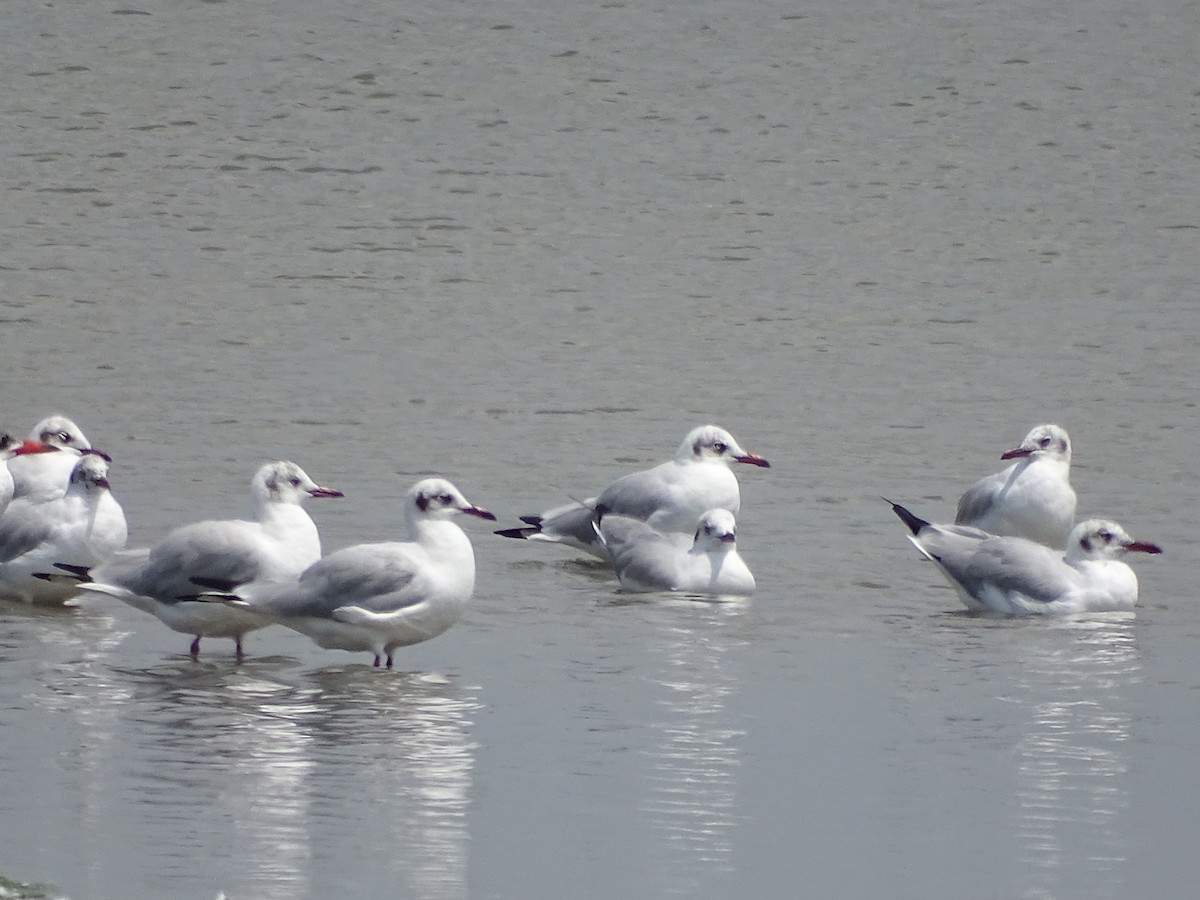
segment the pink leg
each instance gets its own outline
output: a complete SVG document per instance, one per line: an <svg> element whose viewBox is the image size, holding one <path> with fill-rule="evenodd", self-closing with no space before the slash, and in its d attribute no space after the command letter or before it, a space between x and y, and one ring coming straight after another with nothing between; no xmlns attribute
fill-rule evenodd
<svg viewBox="0 0 1200 900"><path fill-rule="evenodd" d="M381 661L380 657L377 653L374 658L374 664L373 662L374 667L378 667L381 665Z"/></svg>
<svg viewBox="0 0 1200 900"><path fill-rule="evenodd" d="M393 668L393 658L392 653L389 652L387 655L386 664L386 668L390 670Z"/></svg>

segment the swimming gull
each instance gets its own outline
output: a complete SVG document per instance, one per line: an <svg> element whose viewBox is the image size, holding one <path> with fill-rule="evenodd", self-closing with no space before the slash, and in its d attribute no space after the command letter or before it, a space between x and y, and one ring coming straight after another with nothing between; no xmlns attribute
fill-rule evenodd
<svg viewBox="0 0 1200 900"><path fill-rule="evenodd" d="M1065 554L1025 538L992 535L970 526L930 524L896 503L891 507L911 531L910 541L939 568L969 609L1014 615L1132 610L1139 594L1136 574L1122 559L1127 552L1162 553L1157 545L1132 539L1116 522L1093 518L1076 525L1068 540Z"/></svg>
<svg viewBox="0 0 1200 900"><path fill-rule="evenodd" d="M741 503L738 481L728 466L734 462L769 468L768 460L745 451L727 431L715 425L705 425L692 430L681 443L673 459L649 469L625 475L613 482L596 497L556 508L538 515L521 516L527 526L501 530L496 533L506 537L566 544L603 559L609 558L592 524L595 509L602 507L610 514L640 519L659 532L692 532L700 515L708 509L721 508L736 514Z"/></svg>
<svg viewBox="0 0 1200 900"><path fill-rule="evenodd" d="M975 483L960 498L954 524L976 527L993 535L1023 537L1059 550L1063 549L1073 526L1076 509L1076 495L1069 482L1071 447L1067 431L1055 424L1042 424L1032 429L1019 446L1002 454L1001 460L1015 460L1010 466Z"/></svg>

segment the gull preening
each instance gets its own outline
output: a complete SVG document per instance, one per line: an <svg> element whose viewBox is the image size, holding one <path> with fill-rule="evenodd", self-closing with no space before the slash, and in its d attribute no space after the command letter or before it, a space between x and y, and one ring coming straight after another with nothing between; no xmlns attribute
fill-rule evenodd
<svg viewBox="0 0 1200 900"><path fill-rule="evenodd" d="M610 556L618 579L626 590L641 592L663 591L710 595L748 595L755 590L755 579L736 548L736 524L734 514L725 509L709 509L700 516L691 537L674 533L663 534L642 521L624 516L606 514L599 509L593 526Z"/></svg>
<svg viewBox="0 0 1200 900"><path fill-rule="evenodd" d="M475 567L473 548L467 535L453 519L460 513L494 521L493 513L471 504L453 484L443 478L428 478L416 483L407 493L404 508L409 533L407 541L363 544L341 549L316 562L291 583L254 582L224 593L200 597L214 607L242 609L306 635L323 648L374 653L374 665L392 668L395 649L424 641L443 633L459 619L474 591ZM221 588L209 579L194 579L199 587Z"/></svg>
<svg viewBox="0 0 1200 900"><path fill-rule="evenodd" d="M72 472L80 456L90 452L102 456L106 455L93 449L91 444L75 422L63 415L55 414L45 418L35 425L29 434L29 439L57 448L64 452L22 456L10 462L10 469L14 484L14 498L29 496L41 500L55 499L65 493Z"/></svg>
<svg viewBox="0 0 1200 900"><path fill-rule="evenodd" d="M1121 558L1128 552L1162 553L1158 545L1133 539L1116 523L1100 519L1088 519L1075 527L1067 542L1065 553L1024 538L992 535L975 528L957 525L939 525L924 521L899 504L890 505L910 530L909 541L944 574L968 609L1014 615L1118 611L1134 609L1139 594L1136 574Z"/></svg>
<svg viewBox="0 0 1200 900"><path fill-rule="evenodd" d="M1055 424L1042 424L1032 429L1019 446L1002 454L1001 460L1015 460L1008 468L975 482L960 498L954 524L978 528L993 535L1024 537L1058 550L1062 550L1074 524L1077 497L1069 482L1071 447L1067 431Z"/></svg>
<svg viewBox="0 0 1200 900"><path fill-rule="evenodd" d="M736 514L741 506L738 480L729 467L732 462L769 468L766 458L744 451L728 431L714 425L706 425L694 429L684 438L673 459L651 468L619 477L594 498L558 507L538 515L520 517L527 526L495 532L506 537L566 544L603 559L610 558L592 525L596 509L603 508L607 514L639 519L659 532L693 532L699 516L709 509L720 508Z"/></svg>
<svg viewBox="0 0 1200 900"><path fill-rule="evenodd" d="M99 455L90 454L76 458L66 491L58 498L38 501L30 495L14 499L0 519L0 596L38 604L60 604L76 593L76 586L65 580L42 580L37 573L51 571L57 562L87 568L105 562L124 546L127 538L127 527L122 507L111 494L108 476L108 462Z"/></svg>
<svg viewBox="0 0 1200 900"><path fill-rule="evenodd" d="M244 608L179 598L197 593L193 578L219 583L229 588L257 580L286 580L295 578L322 555L318 529L301 505L308 498L343 497L342 492L316 484L295 462L279 461L261 466L250 483L256 510L255 520L206 520L176 528L154 547L120 554L104 565L90 568L67 564L69 560L54 559L57 568L73 574L75 590L110 595L154 616L175 631L194 636L189 652L198 656L201 637L233 638L238 659L243 657L243 635L270 622ZM68 577L47 575L49 582Z"/></svg>

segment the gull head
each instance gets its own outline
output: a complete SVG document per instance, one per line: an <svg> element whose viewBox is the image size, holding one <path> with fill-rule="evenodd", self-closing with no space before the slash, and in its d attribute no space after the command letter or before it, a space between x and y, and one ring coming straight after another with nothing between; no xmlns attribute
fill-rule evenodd
<svg viewBox="0 0 1200 900"><path fill-rule="evenodd" d="M734 515L729 510L716 508L708 510L700 516L694 538L694 548L706 552L713 551L726 552L735 548L736 534L736 524Z"/></svg>
<svg viewBox="0 0 1200 900"><path fill-rule="evenodd" d="M1161 548L1152 543L1133 540L1120 525L1112 521L1097 519L1089 519L1077 525L1067 540L1067 559L1090 559L1094 560L1119 559L1128 552L1142 552L1150 554L1158 554L1162 552Z"/></svg>
<svg viewBox="0 0 1200 900"><path fill-rule="evenodd" d="M31 431L29 437L55 447L73 449L79 451L89 450L91 446L88 440L79 427L70 419L62 415L56 414L48 417L39 422Z"/></svg>
<svg viewBox="0 0 1200 900"><path fill-rule="evenodd" d="M109 464L102 456L95 454L88 454L80 457L72 471L69 481L70 486L86 493L97 493L110 489L110 483L108 479Z"/></svg>
<svg viewBox="0 0 1200 900"><path fill-rule="evenodd" d="M1029 457L1036 459L1043 458L1051 458L1060 459L1069 464L1071 457L1071 446L1067 431L1059 425L1051 424L1043 424L1035 427L1030 431L1019 446L1003 453L1001 459L1006 460Z"/></svg>
<svg viewBox="0 0 1200 900"><path fill-rule="evenodd" d="M744 451L730 433L716 425L705 425L694 429L686 436L676 455L676 459L681 462L721 463L726 464L734 462L744 463L762 467L769 467L769 462L763 457Z"/></svg>
<svg viewBox="0 0 1200 900"><path fill-rule="evenodd" d="M494 521L496 517L485 509L472 505L452 483L442 478L428 478L419 482L410 489L407 496L407 505L410 516L425 518L445 518L460 513Z"/></svg>
<svg viewBox="0 0 1200 900"><path fill-rule="evenodd" d="M298 465L290 461L276 461L262 466L255 475L252 484L252 492L262 501L266 501L299 504L310 497L343 497L342 492L316 484Z"/></svg>

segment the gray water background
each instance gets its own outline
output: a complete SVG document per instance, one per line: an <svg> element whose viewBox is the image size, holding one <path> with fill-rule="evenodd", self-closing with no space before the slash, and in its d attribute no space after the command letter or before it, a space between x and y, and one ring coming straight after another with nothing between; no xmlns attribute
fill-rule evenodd
<svg viewBox="0 0 1200 900"><path fill-rule="evenodd" d="M445 636L403 652L392 674L278 628L253 634L240 667L228 641L208 641L198 663L186 656L188 639L127 607L95 601L68 612L0 609L0 876L47 883L74 900L229 897L582 898L638 897L1173 898L1195 890L1200 799L1197 639L1197 287L1200 10L1195 3L738 2L133 3L7 4L0 33L0 290L6 429L23 431L48 411L66 411L114 458L113 482L138 546L189 520L245 512L247 480L261 461L286 456L347 498L311 504L327 550L400 533L402 493L424 473L441 472L507 523L667 457L691 425L719 421L774 467L743 472L739 542L761 588L744 604L622 596L604 572L557 548L507 542L471 521L479 579L469 615ZM1143 597L1137 615L1048 622L972 618L910 547L880 494L945 520L960 491L1041 420L1070 428L1081 514L1108 514L1167 552L1137 562Z"/></svg>

